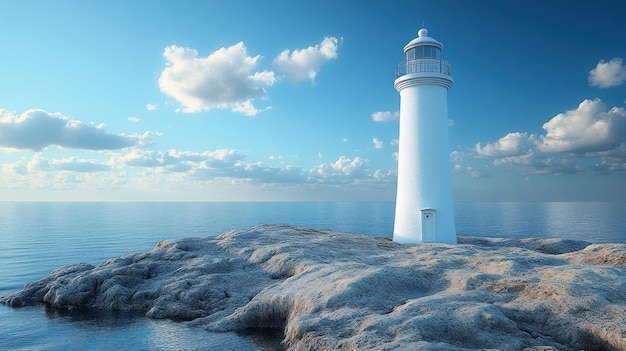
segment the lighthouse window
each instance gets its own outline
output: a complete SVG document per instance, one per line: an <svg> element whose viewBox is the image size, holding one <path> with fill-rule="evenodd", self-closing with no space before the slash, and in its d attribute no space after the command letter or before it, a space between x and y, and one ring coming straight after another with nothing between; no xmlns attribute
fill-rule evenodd
<svg viewBox="0 0 626 351"><path fill-rule="evenodd" d="M415 50L415 58L418 59L424 58L424 52L423 47L416 47Z"/></svg>
<svg viewBox="0 0 626 351"><path fill-rule="evenodd" d="M426 46L422 49L424 49L424 58L438 58L439 56L439 49L435 47L430 46Z"/></svg>
<svg viewBox="0 0 626 351"><path fill-rule="evenodd" d="M424 58L432 58L432 47L424 47Z"/></svg>
<svg viewBox="0 0 626 351"><path fill-rule="evenodd" d="M411 50L407 51L407 60L409 60L410 61L415 59L415 50L413 49L409 49Z"/></svg>
<svg viewBox="0 0 626 351"><path fill-rule="evenodd" d="M432 56L430 57L435 58L439 58L439 56L440 50L438 48L434 47L432 49Z"/></svg>
<svg viewBox="0 0 626 351"><path fill-rule="evenodd" d="M439 58L440 50L439 48L432 46L419 46L411 49L406 52L407 60L412 61L410 60L420 59Z"/></svg>

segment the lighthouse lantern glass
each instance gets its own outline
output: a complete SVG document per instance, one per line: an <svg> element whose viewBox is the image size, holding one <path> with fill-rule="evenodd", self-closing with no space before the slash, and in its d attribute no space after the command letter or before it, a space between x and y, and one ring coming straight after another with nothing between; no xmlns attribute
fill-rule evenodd
<svg viewBox="0 0 626 351"><path fill-rule="evenodd" d="M438 59L440 55L440 48L433 46L418 46L407 51L406 56L407 54L407 61L411 61L417 59L429 59L431 58Z"/></svg>
<svg viewBox="0 0 626 351"><path fill-rule="evenodd" d="M415 49L411 49L407 51L407 61L411 61L415 59Z"/></svg>

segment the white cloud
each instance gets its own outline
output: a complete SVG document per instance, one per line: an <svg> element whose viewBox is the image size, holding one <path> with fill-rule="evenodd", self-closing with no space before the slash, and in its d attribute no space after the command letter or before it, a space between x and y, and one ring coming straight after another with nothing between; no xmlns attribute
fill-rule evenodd
<svg viewBox="0 0 626 351"><path fill-rule="evenodd" d="M10 173L14 174L23 175L27 174L28 172L27 164L21 160L11 163L6 163L2 164L2 173L6 173L4 174Z"/></svg>
<svg viewBox="0 0 626 351"><path fill-rule="evenodd" d="M536 139L535 135L526 133L513 132L506 135L494 143L487 143L484 147L479 143L475 144L475 149L477 157L504 157L517 156L525 154L534 147Z"/></svg>
<svg viewBox="0 0 626 351"><path fill-rule="evenodd" d="M382 149L383 147L383 142L377 138L373 138L373 144L375 149Z"/></svg>
<svg viewBox="0 0 626 351"><path fill-rule="evenodd" d="M378 111L380 112L376 112L371 115L373 121L378 122L387 122L399 119L400 115L399 111L394 112L386 111Z"/></svg>
<svg viewBox="0 0 626 351"><path fill-rule="evenodd" d="M600 60L595 68L590 71L588 79L590 84L593 86L597 86L603 88L618 86L626 81L626 66L622 65L622 58L612 58L608 63L603 60Z"/></svg>
<svg viewBox="0 0 626 351"><path fill-rule="evenodd" d="M342 156L333 162L320 164L311 168L303 168L281 162L279 166L270 166L260 162L245 162L246 155L235 150L227 149L200 152L173 150L164 151L133 149L123 153L112 152L98 155L110 157L106 160L86 159L72 157L57 159L44 157L44 153L35 153L32 157L24 158L12 163L1 164L0 182L5 188L14 191L31 189L48 190L74 190L92 192L102 190L108 193L146 192L151 194L176 190L201 192L214 186L243 187L259 186L257 190L284 187L306 191L336 191L340 188L365 186L370 190L374 189L385 190L395 182L395 171L378 169L372 173L368 167L369 161L363 158Z"/></svg>
<svg viewBox="0 0 626 351"><path fill-rule="evenodd" d="M256 109L252 103L252 99L251 99L246 100L246 101L234 104L233 108L232 106L232 111L241 113L247 116L254 116L260 112L262 112L271 109L271 107L267 107L263 109Z"/></svg>
<svg viewBox="0 0 626 351"><path fill-rule="evenodd" d="M536 157L536 153L531 150L527 153L522 155L516 155L500 157L494 159L493 164L496 166L517 166L532 167L537 168L538 157Z"/></svg>
<svg viewBox="0 0 626 351"><path fill-rule="evenodd" d="M592 169L597 173L602 174L617 173L621 173L626 174L626 160L622 159L622 160L603 157L599 162L594 165Z"/></svg>
<svg viewBox="0 0 626 351"><path fill-rule="evenodd" d="M481 170L474 169L473 167L469 166L465 168L467 169L466 170L471 177L474 178L480 179L481 178L488 178L489 176L487 173Z"/></svg>
<svg viewBox="0 0 626 351"><path fill-rule="evenodd" d="M297 82L307 80L314 81L323 63L338 57L337 51L340 44L341 40L334 37L325 37L320 44L303 49L291 51L287 49L281 52L273 61L277 68L288 76L292 82Z"/></svg>
<svg viewBox="0 0 626 351"><path fill-rule="evenodd" d="M626 159L626 110L618 106L607 110L605 104L599 99L582 101L577 108L558 114L543 125L544 135L531 134L518 132L510 133L496 142L487 144L483 147L479 142L475 147L475 157L480 158L493 158L493 166L516 168L532 174L550 174L555 175L584 173L585 167L575 163L577 158L602 157L603 161L590 168L599 173L620 172Z"/></svg>
<svg viewBox="0 0 626 351"><path fill-rule="evenodd" d="M47 172L66 171L82 173L101 172L112 170L112 166L108 161L104 162L94 159L83 159L75 157L70 157L62 159L56 159L48 160L39 152L33 155L30 159L22 159L15 162L1 165L4 172L24 175L35 172Z"/></svg>
<svg viewBox="0 0 626 351"><path fill-rule="evenodd" d="M237 162L230 172L223 175L233 178L246 179L253 183L262 184L288 184L301 183L306 180L305 173L301 168L293 165L285 165L281 167L273 167L267 166L261 162L251 163Z"/></svg>
<svg viewBox="0 0 626 351"><path fill-rule="evenodd" d="M604 103L599 99L582 101L576 110L572 110L559 114L543 125L546 135L542 137L539 150L543 152L566 152L579 154L592 153L610 153L614 149L619 148L621 144L626 143L626 109L615 107L607 111Z"/></svg>
<svg viewBox="0 0 626 351"><path fill-rule="evenodd" d="M369 161L358 156L352 159L345 156L340 156L331 166L334 171L339 173L333 173L336 174L351 175L364 173L367 168Z"/></svg>
<svg viewBox="0 0 626 351"><path fill-rule="evenodd" d="M238 161L242 160L245 156L232 149L220 149L213 151L197 152L172 150L164 151L135 149L120 158L119 162L129 166L138 167L161 167L167 170L178 172L184 172L193 168L216 169L220 169L233 167Z"/></svg>
<svg viewBox="0 0 626 351"><path fill-rule="evenodd" d="M82 159L75 157L71 157L63 159L56 159L49 161L44 158L40 153L36 153L27 164L27 169L30 171L67 171L83 173L98 172L111 170L111 165L94 159Z"/></svg>
<svg viewBox="0 0 626 351"><path fill-rule="evenodd" d="M106 133L104 124L95 125L91 124L86 124L78 120L72 119L59 113L53 113L39 109L29 109L18 116L0 109L0 147L15 149L27 149L38 151L51 145L56 145L66 148L93 150L111 150L143 145L151 142L152 133L147 132L142 135L134 134L110 134Z"/></svg>
<svg viewBox="0 0 626 351"><path fill-rule="evenodd" d="M282 165L278 167L268 166L261 162L244 162L245 155L234 150L226 149L212 151L196 152L170 150L165 152L136 149L125 155L120 156L109 164L114 164L118 167L128 166L152 169L151 176L173 173L181 173L185 177L190 177L204 180L219 179L245 179L249 182L263 184L291 184L298 183L304 186L308 185L333 184L347 184L352 182L379 181L385 172L381 171L370 174L368 170L369 161L360 157L350 158L346 156L341 156L334 162L328 164L324 163L307 170L294 165Z"/></svg>
<svg viewBox="0 0 626 351"><path fill-rule="evenodd" d="M557 154L553 155L539 154L530 153L522 156L513 156L494 160L493 164L496 166L523 169L527 173L541 175L559 175L584 173L585 169L580 165L573 163L572 159L566 155L561 155Z"/></svg>
<svg viewBox="0 0 626 351"><path fill-rule="evenodd" d="M352 159L342 155L335 162L328 164L320 164L309 171L310 179L316 182L345 183L348 179L361 178L367 174L369 160L358 157L358 156Z"/></svg>
<svg viewBox="0 0 626 351"><path fill-rule="evenodd" d="M282 160L283 158L283 156L281 155L270 155L268 158L268 159L273 161L278 160Z"/></svg>
<svg viewBox="0 0 626 351"><path fill-rule="evenodd" d="M141 119L135 116L129 116L128 119L128 121L135 123L137 123L141 121Z"/></svg>
<svg viewBox="0 0 626 351"><path fill-rule="evenodd" d="M623 156L623 150L626 144L626 109L619 107L614 107L607 111L606 106L599 98L594 100L583 100L575 110L570 110L555 116L543 125L546 135L540 135L517 132L513 132L508 134L494 143L488 143L482 147L480 142L474 147L477 157L490 158L522 156L534 151L545 153L567 153L592 156Z"/></svg>
<svg viewBox="0 0 626 351"><path fill-rule="evenodd" d="M150 103L146 104L146 109L150 111L158 110L159 107L158 104L155 104Z"/></svg>
<svg viewBox="0 0 626 351"><path fill-rule="evenodd" d="M451 152L450 153L450 161L453 162L461 162L464 160L465 154L456 150L455 150Z"/></svg>
<svg viewBox="0 0 626 351"><path fill-rule="evenodd" d="M373 178L378 181L387 183L391 182L395 182L397 178L397 172L393 170L389 170L385 171L380 169L378 169L373 173Z"/></svg>
<svg viewBox="0 0 626 351"><path fill-rule="evenodd" d="M273 71L255 71L259 60L260 56L248 56L246 47L242 41L232 46L220 49L205 57L199 57L196 50L173 45L166 48L163 55L167 61L167 67L163 70L159 79L159 88L165 93L173 97L183 105L182 111L189 113L218 108L230 108L234 111L250 115L254 115L262 110L256 109L252 103L254 99L266 97L266 88L272 85L277 81Z"/></svg>

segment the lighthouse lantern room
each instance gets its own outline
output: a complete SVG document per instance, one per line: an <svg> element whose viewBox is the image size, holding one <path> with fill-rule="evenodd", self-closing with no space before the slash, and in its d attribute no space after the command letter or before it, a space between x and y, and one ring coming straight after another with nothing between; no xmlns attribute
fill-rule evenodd
<svg viewBox="0 0 626 351"><path fill-rule="evenodd" d="M394 86L400 95L400 113L397 192L393 240L400 243L422 243L433 242L453 244L457 243L454 219L449 156L448 132L447 92L453 83L448 62L439 58L444 45L429 36L427 29L423 28L418 31L418 37L409 42L404 48L406 59L397 66Z"/></svg>

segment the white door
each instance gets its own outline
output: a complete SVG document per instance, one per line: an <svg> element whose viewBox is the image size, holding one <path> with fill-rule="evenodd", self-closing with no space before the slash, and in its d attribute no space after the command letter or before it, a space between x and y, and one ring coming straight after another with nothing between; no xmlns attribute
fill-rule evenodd
<svg viewBox="0 0 626 351"><path fill-rule="evenodd" d="M421 211L422 229L422 242L433 242L436 240L435 233L435 210L431 209L425 209Z"/></svg>

